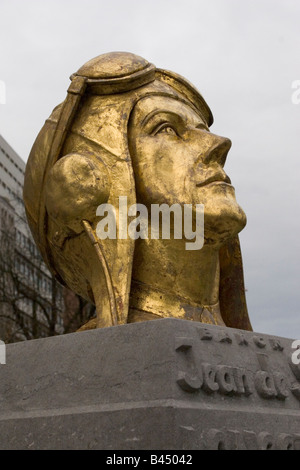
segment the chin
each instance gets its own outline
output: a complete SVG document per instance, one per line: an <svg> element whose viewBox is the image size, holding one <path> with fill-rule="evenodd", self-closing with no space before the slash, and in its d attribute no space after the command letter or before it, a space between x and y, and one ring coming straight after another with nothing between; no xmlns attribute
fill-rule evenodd
<svg viewBox="0 0 300 470"><path fill-rule="evenodd" d="M247 219L243 210L238 204L235 197L235 191L233 186L229 184L217 183L219 184L212 184L202 189L201 192L194 193L194 200L195 202L204 204L204 237L206 245L221 245L231 238L235 236L245 227Z"/></svg>
<svg viewBox="0 0 300 470"><path fill-rule="evenodd" d="M247 221L245 213L235 200L235 204L230 204L216 205L213 209L207 208L204 213L204 236L206 245L222 245L229 239L237 235L245 226Z"/></svg>

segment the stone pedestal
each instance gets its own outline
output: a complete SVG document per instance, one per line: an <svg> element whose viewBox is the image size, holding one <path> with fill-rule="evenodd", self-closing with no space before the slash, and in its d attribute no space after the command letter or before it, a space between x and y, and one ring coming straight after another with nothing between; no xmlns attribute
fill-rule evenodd
<svg viewBox="0 0 300 470"><path fill-rule="evenodd" d="M6 365L0 365L0 449L142 449L169 450L214 449L300 449L300 368L292 363L292 340L176 319L164 319L155 321L125 325L8 345Z"/></svg>

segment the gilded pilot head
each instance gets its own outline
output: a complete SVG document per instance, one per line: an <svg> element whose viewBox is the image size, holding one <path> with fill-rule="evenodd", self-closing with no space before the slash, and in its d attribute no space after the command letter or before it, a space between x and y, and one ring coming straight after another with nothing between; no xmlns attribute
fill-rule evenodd
<svg viewBox="0 0 300 470"><path fill-rule="evenodd" d="M41 130L31 150L26 169L24 189L24 201L29 224L35 240L48 267L59 281L96 305L98 327L127 323L134 268L135 240L129 238L98 240L96 226L99 219L95 213L100 204L112 204L118 212L119 196L126 196L129 206L138 202L148 207L152 204L203 204L205 208L205 245L213 246L218 253L218 292L222 319L226 325L251 330L246 306L240 249L237 235L246 223L245 214L236 201L234 188L224 169L225 160L231 145L230 140L211 133L209 129L213 122L213 116L207 104L195 87L178 74L157 68L139 56L123 52L116 52L101 55L89 61L70 77L71 81L65 101L56 107Z"/></svg>

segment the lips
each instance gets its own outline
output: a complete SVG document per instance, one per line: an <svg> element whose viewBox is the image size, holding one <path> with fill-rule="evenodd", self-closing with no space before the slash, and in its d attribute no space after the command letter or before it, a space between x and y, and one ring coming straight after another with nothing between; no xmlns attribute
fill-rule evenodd
<svg viewBox="0 0 300 470"><path fill-rule="evenodd" d="M211 183L215 183L220 182L228 184L231 184L231 181L229 177L223 172L219 172L215 174L196 184L197 187L202 187L207 185Z"/></svg>

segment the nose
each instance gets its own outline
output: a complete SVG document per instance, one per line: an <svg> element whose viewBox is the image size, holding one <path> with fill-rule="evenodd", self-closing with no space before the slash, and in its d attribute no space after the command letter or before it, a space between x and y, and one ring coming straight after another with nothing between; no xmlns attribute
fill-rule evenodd
<svg viewBox="0 0 300 470"><path fill-rule="evenodd" d="M213 134L207 132L207 138L206 147L203 152L201 156L201 160L206 164L213 162L217 162L223 167L225 163L228 153L231 147L232 143L230 139Z"/></svg>

